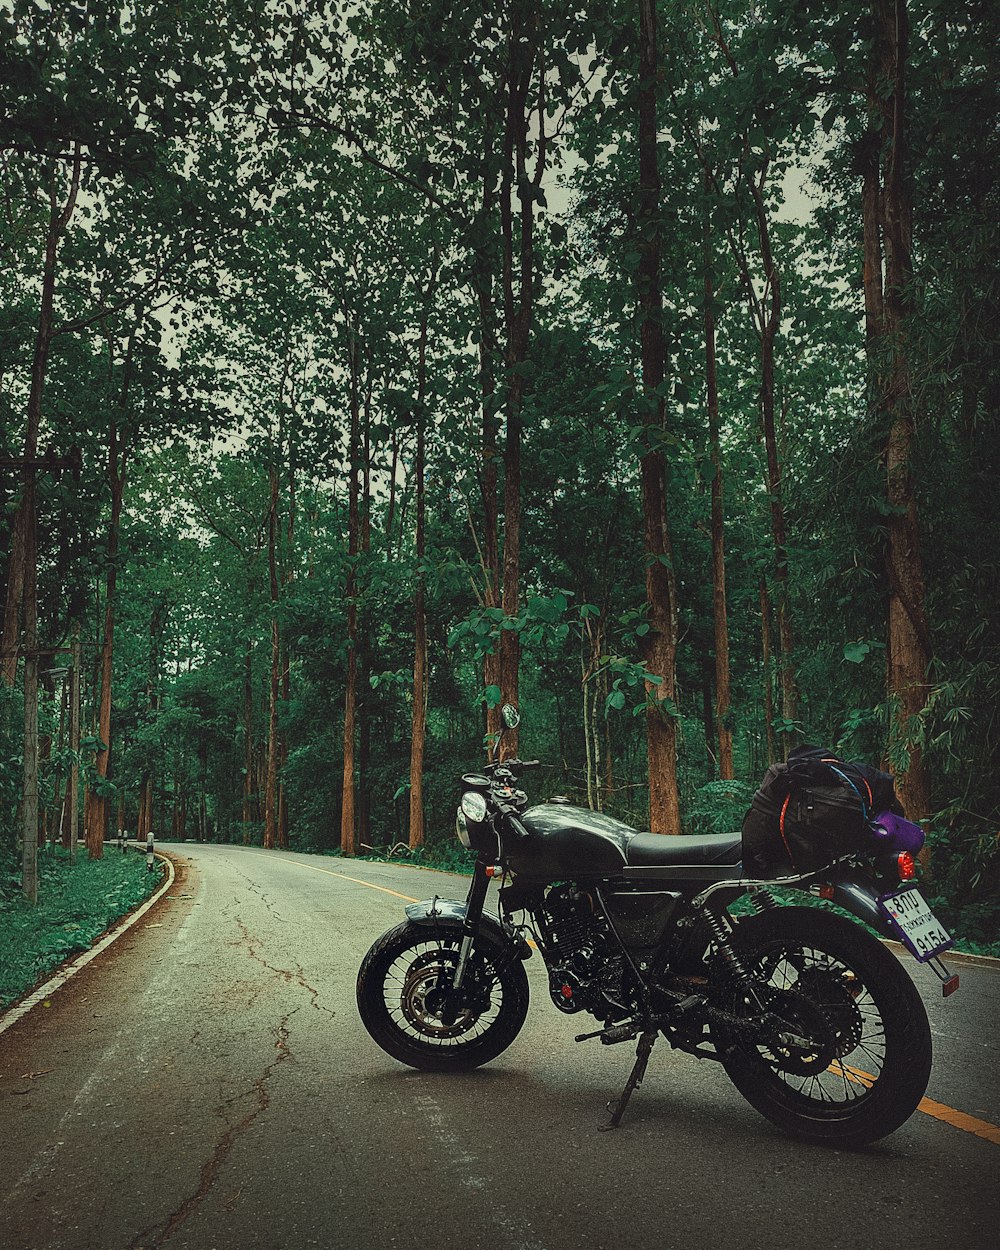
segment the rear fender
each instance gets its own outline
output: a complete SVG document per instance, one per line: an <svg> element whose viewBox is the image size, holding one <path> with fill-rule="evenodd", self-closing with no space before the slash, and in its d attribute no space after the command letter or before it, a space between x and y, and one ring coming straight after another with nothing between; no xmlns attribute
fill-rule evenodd
<svg viewBox="0 0 1000 1250"><path fill-rule="evenodd" d="M877 904L878 895L870 882L853 876L842 876L830 882L834 891L832 901L868 925L883 936L892 938L896 936L887 918Z"/></svg>
<svg viewBox="0 0 1000 1250"><path fill-rule="evenodd" d="M467 902L444 899L436 896L432 899L410 904L405 908L406 917L411 923L428 926L440 930L463 930L467 914ZM531 948L523 938L514 938L503 927L498 918L484 911L479 925L496 940L505 946L512 948L519 959L525 960L531 957Z"/></svg>

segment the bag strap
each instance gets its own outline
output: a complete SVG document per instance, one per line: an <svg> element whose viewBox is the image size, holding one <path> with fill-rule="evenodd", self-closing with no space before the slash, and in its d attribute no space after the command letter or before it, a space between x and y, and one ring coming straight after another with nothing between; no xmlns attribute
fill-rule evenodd
<svg viewBox="0 0 1000 1250"><path fill-rule="evenodd" d="M790 803L791 797L790 791L785 799L781 809L779 821L779 831L784 845L790 861L795 867L794 858L785 831L785 823L786 813Z"/></svg>
<svg viewBox="0 0 1000 1250"><path fill-rule="evenodd" d="M863 809L863 816L867 820L869 816L870 805L873 801L873 795L867 782L863 777L859 778L868 792L868 802L866 803L864 796L855 781L837 765L840 761L828 760L822 761L830 767L831 771L843 779L854 791L858 797Z"/></svg>

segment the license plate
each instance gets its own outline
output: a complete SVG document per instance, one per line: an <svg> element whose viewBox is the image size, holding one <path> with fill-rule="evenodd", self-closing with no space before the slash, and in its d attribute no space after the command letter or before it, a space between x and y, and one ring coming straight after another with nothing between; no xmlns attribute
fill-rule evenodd
<svg viewBox="0 0 1000 1250"><path fill-rule="evenodd" d="M926 962L954 943L954 940L934 914L918 889L912 887L881 898L879 904L901 940L919 962Z"/></svg>

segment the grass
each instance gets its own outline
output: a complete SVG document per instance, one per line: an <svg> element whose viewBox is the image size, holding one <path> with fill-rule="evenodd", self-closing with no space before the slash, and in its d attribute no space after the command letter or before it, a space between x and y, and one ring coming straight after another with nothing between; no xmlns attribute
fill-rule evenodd
<svg viewBox="0 0 1000 1250"><path fill-rule="evenodd" d="M376 850L369 854L360 855L355 858L374 861L422 867L471 876L474 868L475 856L456 842L422 847L414 851L392 855L382 851Z"/></svg>
<svg viewBox="0 0 1000 1250"><path fill-rule="evenodd" d="M39 903L32 907L21 895L19 867L11 853L0 853L0 1011L20 999L70 957L88 949L114 922L138 905L162 882L160 871L148 872L144 857L131 852L124 855L109 846L102 860L89 860L84 849L73 863L61 848L45 850L40 857Z"/></svg>

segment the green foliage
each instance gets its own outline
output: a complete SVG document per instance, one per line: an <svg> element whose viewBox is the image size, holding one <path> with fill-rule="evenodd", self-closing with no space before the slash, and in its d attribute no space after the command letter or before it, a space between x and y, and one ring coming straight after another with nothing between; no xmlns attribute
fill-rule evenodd
<svg viewBox="0 0 1000 1250"><path fill-rule="evenodd" d="M82 852L74 864L63 851L51 849L43 853L40 863L40 902L32 907L20 896L20 882L12 856L0 853L0 1010L20 998L72 956L89 948L106 929L145 899L162 882L161 872L149 872L142 856L109 851L102 860L91 861Z"/></svg>
<svg viewBox="0 0 1000 1250"><path fill-rule="evenodd" d="M739 831L757 786L747 782L732 780L710 782L698 788L693 797L688 811L687 832L701 834L731 833Z"/></svg>
<svg viewBox="0 0 1000 1250"><path fill-rule="evenodd" d="M359 671L356 777L361 842L379 849L407 840L416 591L422 592L429 644L425 791L428 855L452 855L456 778L481 763L485 715L503 696L482 666L506 632L520 642L521 741L546 764L532 785L646 824L645 719L652 707L675 722L684 827L731 831L769 761L768 731L829 743L845 754L903 768L919 746L932 778L935 881L979 933L998 887L1000 625L986 607L1000 599L998 253L996 6L940 4L912 17L906 124L922 141L913 164L915 280L908 294L917 494L934 660L925 711L900 736L885 680L887 602L885 436L866 376L859 201L867 129L868 7L764 4L660 6L660 202L666 378L644 394L634 285L650 222L636 203L636 32L632 15L545 0L526 44L510 36L517 6L274 4L252 1L217 23L212 6L186 4L134 14L104 3L57 12L24 4L2 22L6 213L0 225L0 424L10 453L23 446L46 232L71 193L75 144L81 144L80 195L60 234L40 445L81 449L81 470L39 474L39 632L61 667L76 623L84 636L82 775L136 822L140 787L152 784L155 833L260 842L271 728L272 642L277 637L277 753L292 846L327 850L340 842L347 669ZM663 455L679 641L674 696L645 665L651 639L639 458ZM757 209L766 213L783 298L774 369L788 580L776 579L768 466L760 438L763 257ZM502 492L515 380L521 393L519 601L505 610L485 587L488 469ZM718 782L710 507L719 487L724 504L732 730L738 782ZM51 824L61 807L69 764L64 677L43 675L41 796ZM504 146L513 47L546 67L546 99L534 99L523 172L512 171ZM21 785L21 697L0 686L0 845L13 850ZM532 208L531 332L525 345L510 335L518 301L504 298L504 247ZM776 643L778 608L790 615L800 702L795 722L782 718L776 662L764 666L762 626ZM110 571L117 573L110 743L93 732ZM712 444L706 407L705 311L716 319L720 438ZM21 482L9 474L0 496L0 561L8 566ZM124 470L124 507L117 553L109 530L112 477ZM424 554L416 541L418 433L423 445ZM96 780L94 758L110 745L110 776ZM811 202L785 192L812 175ZM360 496L351 544L350 475Z"/></svg>

